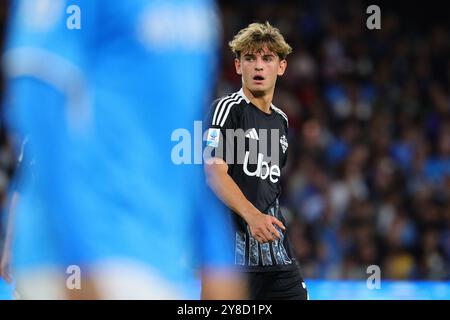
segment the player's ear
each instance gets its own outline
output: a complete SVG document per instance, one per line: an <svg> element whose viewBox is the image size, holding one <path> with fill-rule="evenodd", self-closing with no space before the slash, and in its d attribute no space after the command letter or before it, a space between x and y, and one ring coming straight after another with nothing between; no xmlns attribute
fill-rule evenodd
<svg viewBox="0 0 450 320"><path fill-rule="evenodd" d="M287 60L285 59L281 59L283 60L280 60L278 69L278 73L276 73L280 76L282 76L284 74L287 67Z"/></svg>
<svg viewBox="0 0 450 320"><path fill-rule="evenodd" d="M235 58L234 62L235 62L236 73L239 75L242 75L242 73L240 59L236 58Z"/></svg>

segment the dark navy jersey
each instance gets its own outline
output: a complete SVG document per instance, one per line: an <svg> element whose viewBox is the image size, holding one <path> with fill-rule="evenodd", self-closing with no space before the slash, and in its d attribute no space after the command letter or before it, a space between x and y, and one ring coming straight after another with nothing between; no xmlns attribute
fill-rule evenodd
<svg viewBox="0 0 450 320"><path fill-rule="evenodd" d="M286 164L288 152L288 119L285 113L271 104L271 113L265 113L250 102L241 89L240 91L221 98L213 102L207 121L209 127L206 139L206 156L222 158L228 165L228 173L249 201L261 212L274 216L282 222L286 223L279 207L279 199L281 192L281 170ZM235 264L249 271L271 271L289 269L295 266L290 246L285 232L275 226L283 238L279 240L264 244L260 244L253 238L245 221L238 214L231 212L236 223L235 250Z"/></svg>

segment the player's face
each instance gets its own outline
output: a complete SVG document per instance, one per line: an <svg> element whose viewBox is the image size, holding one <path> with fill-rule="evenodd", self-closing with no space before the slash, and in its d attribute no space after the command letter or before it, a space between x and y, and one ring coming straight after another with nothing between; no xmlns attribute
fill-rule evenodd
<svg viewBox="0 0 450 320"><path fill-rule="evenodd" d="M235 59L236 72L242 76L243 85L255 95L263 95L272 92L274 90L277 77L284 74L287 64L286 60L281 60L277 54L269 51L266 46L263 49L257 52L242 52L240 59Z"/></svg>

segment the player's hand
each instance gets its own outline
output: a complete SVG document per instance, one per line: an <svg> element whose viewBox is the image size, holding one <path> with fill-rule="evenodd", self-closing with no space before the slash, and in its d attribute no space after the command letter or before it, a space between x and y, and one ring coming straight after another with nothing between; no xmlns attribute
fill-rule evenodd
<svg viewBox="0 0 450 320"><path fill-rule="evenodd" d="M280 238L281 236L277 230L274 225L275 225L285 231L285 226L276 218L272 216L264 214L258 211L251 216L251 217L247 223L249 227L251 234L257 241L261 243L265 243L273 241Z"/></svg>

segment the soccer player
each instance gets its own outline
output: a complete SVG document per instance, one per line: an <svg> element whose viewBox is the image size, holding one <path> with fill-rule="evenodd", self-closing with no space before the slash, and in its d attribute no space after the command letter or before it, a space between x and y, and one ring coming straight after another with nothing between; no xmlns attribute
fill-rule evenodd
<svg viewBox="0 0 450 320"><path fill-rule="evenodd" d="M7 47L4 58L8 83L6 106L10 130L22 137L30 136L30 156L35 162L33 169L23 172L23 183L15 217L13 237L13 275L23 298L55 299L66 298L140 299L195 298L189 286L198 268L204 272L208 281L203 298L241 298L243 293L240 279L232 271L232 258L224 249L230 242L223 206L205 186L201 166L176 165L171 157L172 146L171 135L178 128L191 128L194 121L201 117L203 103L211 89L217 43L215 5L207 0L181 1L21 0L13 2Z"/></svg>
<svg viewBox="0 0 450 320"><path fill-rule="evenodd" d="M288 118L283 111L272 104L277 77L283 75L287 66L286 57L292 50L278 30L267 23L253 23L239 32L229 44L235 56L235 66L237 74L242 76L242 89L219 99L213 103L208 122L210 126L206 142L207 157L205 168L208 183L221 200L230 208L237 226L234 246L235 264L248 275L250 295L252 299L307 299L306 287L292 253L279 204L281 171L286 162L288 153Z"/></svg>

